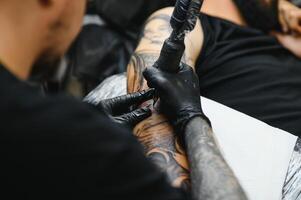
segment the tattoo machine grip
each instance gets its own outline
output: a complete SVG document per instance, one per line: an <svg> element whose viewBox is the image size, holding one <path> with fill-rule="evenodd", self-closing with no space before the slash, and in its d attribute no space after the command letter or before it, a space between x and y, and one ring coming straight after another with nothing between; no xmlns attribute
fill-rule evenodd
<svg viewBox="0 0 301 200"><path fill-rule="evenodd" d="M167 72L174 73L178 72L179 65L180 63L185 50L185 46L184 41L182 42L177 42L167 39L164 43L158 60L155 62L154 67L159 68L159 69Z"/></svg>
<svg viewBox="0 0 301 200"><path fill-rule="evenodd" d="M170 23L173 30L169 38L164 42L159 58L153 66L167 72L174 73L178 72L180 63L185 50L185 45L184 41L186 33L192 31L195 26L197 15L196 13L199 13L201 7L204 0L177 0L173 13L171 17Z"/></svg>

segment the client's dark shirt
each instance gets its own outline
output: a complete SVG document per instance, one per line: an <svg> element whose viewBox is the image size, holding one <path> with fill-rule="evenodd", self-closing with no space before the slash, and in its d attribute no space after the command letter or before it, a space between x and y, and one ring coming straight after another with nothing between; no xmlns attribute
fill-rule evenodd
<svg viewBox="0 0 301 200"><path fill-rule="evenodd" d="M243 27L222 19L217 18L202 14L200 18L204 32L204 45L199 58L197 66L197 70L200 80L200 87L202 95L263 121L271 125L285 130L296 135L301 136L301 60L282 47L275 38L253 28ZM223 113L216 113L222 116Z"/></svg>
<svg viewBox="0 0 301 200"><path fill-rule="evenodd" d="M1 195L8 194L4 199L128 199L169 200L184 199L183 194L169 185L164 176L152 163L144 157L142 148L130 132L115 125L109 119L74 99L63 95L45 97L38 88L33 87L17 79L0 65L0 146L1 168L0 174L1 190Z"/></svg>

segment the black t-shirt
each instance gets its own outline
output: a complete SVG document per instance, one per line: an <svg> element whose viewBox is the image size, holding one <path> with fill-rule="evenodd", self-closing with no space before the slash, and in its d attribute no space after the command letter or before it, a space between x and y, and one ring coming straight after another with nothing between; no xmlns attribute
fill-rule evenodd
<svg viewBox="0 0 301 200"><path fill-rule="evenodd" d="M271 125L285 130L300 137L301 135L301 60L282 47L275 38L255 29L247 27L243 27L222 19L202 14L200 18L204 32L204 45L197 64L197 70L200 80L200 87L202 95L263 121ZM221 115L224 113L216 113Z"/></svg>
<svg viewBox="0 0 301 200"><path fill-rule="evenodd" d="M109 119L74 99L63 95L45 97L38 88L33 87L17 79L0 65L0 143L1 165L0 178L2 195L9 192L8 198L14 199L15 195L21 195L23 199L108 199L144 199L167 200L186 199L183 193L171 187L167 182L165 177L149 160L144 157L142 147L130 132L115 125Z"/></svg>

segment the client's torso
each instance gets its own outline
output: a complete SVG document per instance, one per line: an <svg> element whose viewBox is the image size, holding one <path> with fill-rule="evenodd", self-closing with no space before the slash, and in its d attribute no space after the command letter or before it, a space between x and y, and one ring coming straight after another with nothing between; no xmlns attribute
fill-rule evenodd
<svg viewBox="0 0 301 200"><path fill-rule="evenodd" d="M204 32L204 45L197 66L197 71L200 78L201 91L202 95L217 101L254 117L268 123L273 126L286 130L296 135L301 135L301 60L297 58L279 44L275 38L269 36L258 30L246 27L242 27L228 21L202 14L201 19Z"/></svg>

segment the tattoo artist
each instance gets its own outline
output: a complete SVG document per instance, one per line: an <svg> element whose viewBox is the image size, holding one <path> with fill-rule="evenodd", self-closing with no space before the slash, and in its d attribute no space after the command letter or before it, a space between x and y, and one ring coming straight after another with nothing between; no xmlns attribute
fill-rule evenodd
<svg viewBox="0 0 301 200"><path fill-rule="evenodd" d="M157 169L143 154L143 150L137 140L125 126L120 126L116 122L130 126L150 115L150 111L146 108L130 112L126 109L132 105L138 104L152 97L152 90L106 100L97 105L89 106L75 99L64 94L46 96L31 82L51 77L58 65L60 59L65 53L80 30L87 0L29 0L25 2L17 0L1 0L0 5L0 23L2 29L0 33L0 114L1 127L0 131L1 179L2 191L1 195L7 199L132 199L155 200L171 200L190 199L185 193L169 185L164 174ZM197 91L198 86L193 73L187 66L183 66L179 74L170 76L150 68L145 74L151 85L157 89L165 107L164 111L175 123L175 127L180 130L189 129L187 124L201 122L204 126L199 128L210 129L202 113ZM232 179L228 179L231 184L218 185L214 188L227 192L217 198L208 198L207 193L199 192L203 199L239 199L232 193L228 192L229 187L232 192ZM197 160L191 156L191 165L198 165ZM204 177L204 184L200 187L205 188L209 177ZM224 161L220 158L209 157L210 161L215 160ZM177 111L175 115L171 115L171 110ZM103 111L101 115L94 107ZM193 147L189 155L193 155ZM193 145L187 141L187 146Z"/></svg>

